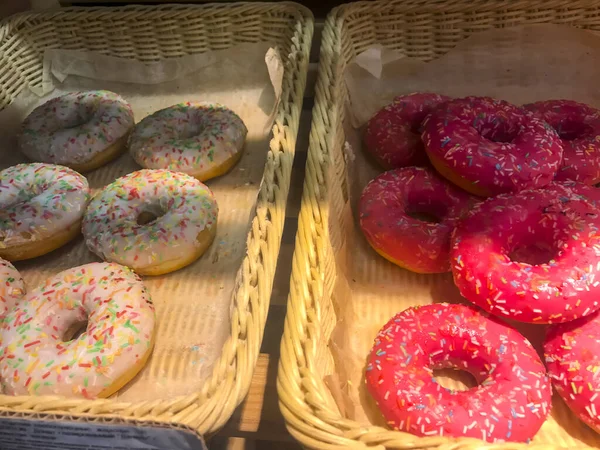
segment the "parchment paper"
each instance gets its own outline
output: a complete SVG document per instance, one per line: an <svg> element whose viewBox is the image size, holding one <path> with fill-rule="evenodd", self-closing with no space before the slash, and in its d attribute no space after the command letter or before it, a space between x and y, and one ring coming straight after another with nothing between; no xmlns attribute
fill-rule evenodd
<svg viewBox="0 0 600 450"><path fill-rule="evenodd" d="M379 46L368 49L346 68L345 79L350 95L344 127L347 141L343 150L347 166L347 180L349 199L340 218L330 218L330 230L342 224L344 239L341 244L331 241L336 254L337 274L332 299L338 320L329 342L336 372L324 378L342 414L363 424L387 426L363 384L366 360L378 330L395 314L410 306L441 302L463 302L450 274L434 275L420 275L401 269L377 255L366 242L357 225L357 202L365 185L381 171L364 153L361 142L362 128L368 119L397 95L420 91L436 92L452 96L489 95L520 104L537 100L562 98L578 100L600 108L600 38L589 32L560 26L540 25L490 31L473 35L441 58L427 63L403 57L396 52ZM558 395L554 395L554 406L552 414L536 437L535 442L600 445L600 437L571 414ZM545 331L545 327L512 323L539 349ZM437 378L448 387L474 386L470 379L446 371Z"/></svg>
<svg viewBox="0 0 600 450"><path fill-rule="evenodd" d="M218 229L215 241L206 253L195 263L174 273L144 279L156 306L157 320L156 344L149 362L139 375L116 395L120 400L133 401L166 398L199 390L211 371L230 332L229 318L235 278L245 253L245 245L266 160L270 130L281 92L283 66L277 51L265 43L241 45L228 50L211 52L148 64L86 52L48 49L45 54L43 81L40 87L22 93L12 104L0 113L0 169L27 160L17 149L15 135L20 123L34 107L52 97L71 91L93 89L106 89L119 93L132 104L136 122L157 110L184 101L200 101L219 102L229 107L241 117L249 130L243 157L230 173L206 183L215 194L219 207ZM98 260L87 248L81 238L45 256L16 264L29 288L61 270ZM115 161L86 175L94 193L118 177L140 168L127 153Z"/></svg>

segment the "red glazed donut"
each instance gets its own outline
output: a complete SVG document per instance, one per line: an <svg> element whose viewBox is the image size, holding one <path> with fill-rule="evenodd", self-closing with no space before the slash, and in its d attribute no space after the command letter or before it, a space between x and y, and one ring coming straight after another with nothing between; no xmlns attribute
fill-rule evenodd
<svg viewBox="0 0 600 450"><path fill-rule="evenodd" d="M563 150L563 160L555 179L560 180L573 180L592 185L600 182L600 111L578 102L567 100L550 100L524 105L525 108L535 113L555 129L561 139Z"/></svg>
<svg viewBox="0 0 600 450"><path fill-rule="evenodd" d="M385 107L369 120L366 129L364 138L366 149L377 161L383 168L388 169L400 168L410 166L423 166L428 164L428 160L424 150L421 138L421 126L427 115L436 107L443 102L448 101L449 97L431 93L415 93L396 97L393 102Z"/></svg>
<svg viewBox="0 0 600 450"><path fill-rule="evenodd" d="M549 328L544 345L545 359L550 378L556 390L573 412L583 421L600 433L600 370L600 316L597 311L588 317L564 324L556 325Z"/></svg>
<svg viewBox="0 0 600 450"><path fill-rule="evenodd" d="M451 263L455 283L463 296L475 304L496 315L532 323L556 323L570 321L589 314L599 308L600 278L600 215L593 202L598 198L597 189L582 185L564 185L553 183L543 189L523 191L515 195L505 194L486 201L475 207L452 234ZM587 199L586 193L595 198Z"/></svg>
<svg viewBox="0 0 600 450"><path fill-rule="evenodd" d="M423 140L427 153L432 164L446 178L469 192L482 196L492 196L502 193L514 192L530 188L542 187L552 181L559 167L563 151L557 134L551 127L528 111L501 100L484 97L469 97L448 102L433 112L424 123Z"/></svg>
<svg viewBox="0 0 600 450"><path fill-rule="evenodd" d="M391 427L420 436L442 435L476 437L489 442L508 441L526 441L534 436L545 420L551 408L551 388L543 363L530 343L513 328L497 319L482 314L474 308L462 305L432 304L403 311L390 320L379 333L370 354L366 374L367 387ZM450 367L461 369L473 374L479 385L466 391L453 391L438 384L433 376L433 369Z"/></svg>
<svg viewBox="0 0 600 450"><path fill-rule="evenodd" d="M417 273L441 273L450 271L449 256L450 234L459 218L466 214L475 201L470 195L450 184L429 169L411 167L387 171L374 179L364 188L359 205L360 226L369 244L382 256L397 265ZM429 221L422 220L418 217L431 219Z"/></svg>

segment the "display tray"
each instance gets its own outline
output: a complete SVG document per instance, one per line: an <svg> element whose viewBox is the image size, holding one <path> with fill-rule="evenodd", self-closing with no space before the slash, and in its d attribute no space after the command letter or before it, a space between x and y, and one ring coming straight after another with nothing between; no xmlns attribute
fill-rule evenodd
<svg viewBox="0 0 600 450"><path fill-rule="evenodd" d="M428 449L519 449L598 448L600 436L573 415L556 393L553 397L553 411L531 443L487 443L474 438L422 437L390 429L366 390L364 378L367 357L379 329L397 312L412 306L441 302L463 302L450 274L420 275L401 269L377 255L363 237L358 226L356 203L365 185L382 170L363 152L361 135L363 123L396 95L419 91L432 91L457 97L467 95L493 95L519 104L544 98L570 98L600 107L593 81L596 71L600 6L594 1L569 2L439 1L399 1L352 2L334 9L327 18L323 34L303 197L296 242L278 379L280 406L291 434L306 447L317 449L351 448ZM545 326L518 326L539 351ZM464 380L447 372L435 377L449 387L465 387ZM544 43L543 34L555 50L535 53ZM488 38L485 42L472 42L478 35Z"/></svg>
<svg viewBox="0 0 600 450"><path fill-rule="evenodd" d="M92 419L105 416L178 424L209 435L221 428L248 392L263 336L282 233L313 29L312 13L300 5L285 2L276 4L176 5L103 8L71 8L12 16L0 23L0 164L2 168L27 160L14 149L14 130L29 111L47 98L68 91L102 88L117 91L131 103L137 121L156 110L183 101L223 102L241 116L249 129L242 160L228 174L206 182L217 198L220 211L216 240L206 253L192 265L167 275L143 278L156 307L157 319L155 346L151 358L136 378L109 399L92 400L39 396L0 396L0 409L24 418L50 412L65 418L77 416ZM86 247L81 237L44 257L16 263L30 289L57 271L98 260ZM140 168L127 153L104 167L86 174L93 194L115 179Z"/></svg>

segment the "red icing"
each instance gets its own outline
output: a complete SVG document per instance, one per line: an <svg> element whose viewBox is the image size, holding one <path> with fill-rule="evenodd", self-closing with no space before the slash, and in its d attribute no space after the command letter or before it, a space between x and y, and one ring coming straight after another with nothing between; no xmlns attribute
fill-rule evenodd
<svg viewBox="0 0 600 450"><path fill-rule="evenodd" d="M582 420L591 427L600 433L600 316L597 312L585 318L571 322L550 327L544 345L545 358L550 377L556 390L573 412Z"/></svg>
<svg viewBox="0 0 600 450"><path fill-rule="evenodd" d="M551 408L551 388L542 362L530 343L511 326L480 313L475 308L462 305L433 304L405 310L394 317L380 330L370 354L366 371L367 387L391 427L420 436L442 435L476 437L490 442L507 441L526 441L534 436L545 420ZM438 384L433 377L433 368L459 368L472 374L479 383L477 387L463 391L453 391Z"/></svg>
<svg viewBox="0 0 600 450"><path fill-rule="evenodd" d="M468 97L463 99L454 100L432 112L424 123L423 140L427 152L435 167L445 176L462 187L478 195L492 196L498 194L545 186L554 178L562 158L562 146L556 132L544 122L529 112L507 102L486 97Z"/></svg>
<svg viewBox="0 0 600 450"><path fill-rule="evenodd" d="M475 304L496 315L533 323L556 323L569 321L589 314L599 308L600 282L600 216L594 204L599 198L598 190L584 185L552 183L544 189L528 190L514 195L506 194L486 201L475 207L453 233L450 255L454 280L462 295ZM526 262L532 256L537 256L539 260ZM547 253L544 260L539 259L540 253Z"/></svg>
<svg viewBox="0 0 600 450"><path fill-rule="evenodd" d="M414 272L425 273L438 273L450 271L449 256L450 234L459 218L467 213L470 208L476 201L472 196L450 184L429 169L410 167L392 170L378 176L365 187L360 200L360 226L367 240L378 252L391 261ZM439 223L422 221L408 214L412 212L427 213L437 218Z"/></svg>
<svg viewBox="0 0 600 450"><path fill-rule="evenodd" d="M400 168L410 166L423 166L428 164L421 137L421 126L427 115L436 107L450 98L448 97L431 93L415 93L396 97L393 102L385 107L369 120L366 129L364 138L366 149L376 159L380 165L386 169Z"/></svg>
<svg viewBox="0 0 600 450"><path fill-rule="evenodd" d="M549 100L526 105L523 107L534 112L556 130L561 139L563 150L563 160L560 168L556 176L556 180L573 180L592 185L600 182L600 111L578 102L567 100Z"/></svg>

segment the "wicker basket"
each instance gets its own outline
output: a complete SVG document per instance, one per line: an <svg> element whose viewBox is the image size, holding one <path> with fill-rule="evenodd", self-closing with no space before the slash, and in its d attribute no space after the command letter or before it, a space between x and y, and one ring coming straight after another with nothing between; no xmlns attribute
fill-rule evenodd
<svg viewBox="0 0 600 450"><path fill-rule="evenodd" d="M312 14L302 6L291 3L239 3L227 5L203 5L139 6L111 8L71 8L39 13L25 13L11 17L0 23L0 109L6 107L27 86L37 85L41 82L43 50L50 48L86 50L148 62L228 48L241 43L267 42L278 46L284 58L283 90L272 130L272 138L248 238L245 257L238 273L231 305L231 330L211 376L199 392L175 398L131 403L106 399L94 401L53 397L0 396L0 410L11 411L20 417L47 412L64 416L87 416L87 421L106 416L176 423L190 427L202 434L212 434L222 427L247 394L261 345L283 229L286 204L305 85L313 27ZM119 32L108 33L111 28Z"/></svg>
<svg viewBox="0 0 600 450"><path fill-rule="evenodd" d="M361 52L376 43L426 61L439 57L474 32L500 27L539 23L551 23L575 26L596 31L600 30L600 2L593 1L411 0L393 0L345 4L335 9L328 16L323 33L306 175L296 243L285 327L282 340L278 382L280 406L291 434L306 447L315 449L364 448L469 450L480 449L563 449L561 440L552 438L553 444L490 444L471 438L451 439L443 437L420 438L410 434L374 426L365 426L342 415L325 381L326 377L336 373L333 354L328 345L337 320L332 294L336 280L336 262L333 243L339 248L340 235L337 231L347 219L340 213L348 198L347 169L343 154L345 139L343 124L348 96L343 74L348 63Z"/></svg>

